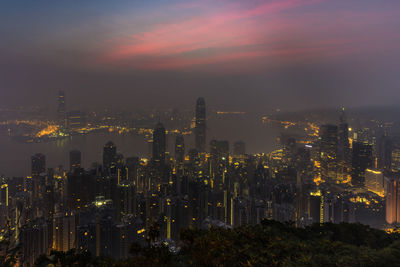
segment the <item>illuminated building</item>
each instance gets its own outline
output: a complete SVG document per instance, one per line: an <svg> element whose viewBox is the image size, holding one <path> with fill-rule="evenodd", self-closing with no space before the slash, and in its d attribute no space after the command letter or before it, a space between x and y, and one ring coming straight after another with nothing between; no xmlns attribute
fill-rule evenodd
<svg viewBox="0 0 400 267"><path fill-rule="evenodd" d="M117 192L115 202L115 207L117 211L117 219L121 219L120 218L121 215L130 214L135 214L136 210L135 188L133 184L130 184L129 182L125 182L117 186L118 194Z"/></svg>
<svg viewBox="0 0 400 267"><path fill-rule="evenodd" d="M72 171L76 169L81 168L81 152L78 150L74 150L70 151L69 155L70 167L70 171Z"/></svg>
<svg viewBox="0 0 400 267"><path fill-rule="evenodd" d="M322 125L320 128L319 144L320 152L321 172L323 180L332 181L336 181L337 175L337 157L338 127L335 125Z"/></svg>
<svg viewBox="0 0 400 267"><path fill-rule="evenodd" d="M79 225L77 228L77 250L83 252L81 251L89 252L93 255L100 256L106 256L118 259L128 258L130 245L134 242L144 244L145 229L140 219L136 220L132 215L126 215L118 220L115 216L116 211L113 205L113 201L102 196L98 196L92 204L80 212L79 217Z"/></svg>
<svg viewBox="0 0 400 267"><path fill-rule="evenodd" d="M138 175L140 162L138 157L128 157L127 159L126 157L126 161L127 177L128 175L127 179L138 187L139 181L138 182L139 173Z"/></svg>
<svg viewBox="0 0 400 267"><path fill-rule="evenodd" d="M311 148L307 147L301 147L297 149L295 167L297 172L298 184L300 184L306 182L311 182L313 179L313 165L311 161Z"/></svg>
<svg viewBox="0 0 400 267"><path fill-rule="evenodd" d="M201 153L205 152L206 140L206 106L204 98L201 97L197 99L196 106L196 112L195 117L196 115L195 128L195 145L198 152Z"/></svg>
<svg viewBox="0 0 400 267"><path fill-rule="evenodd" d="M164 127L162 123L158 123L154 129L153 133L152 154L152 161L154 165L154 166L159 167L164 166L165 162L166 144L166 132Z"/></svg>
<svg viewBox="0 0 400 267"><path fill-rule="evenodd" d="M211 177L215 178L219 181L217 181L217 185L222 185L226 171L229 165L229 142L227 141L213 140L210 143L210 155L211 173Z"/></svg>
<svg viewBox="0 0 400 267"><path fill-rule="evenodd" d="M65 122L66 110L65 99L65 95L64 91L59 91L58 100L57 117L59 124L64 126Z"/></svg>
<svg viewBox="0 0 400 267"><path fill-rule="evenodd" d="M109 141L110 142L107 142L103 149L103 168L104 176L108 177L112 174L116 174L117 156L117 149L113 142Z"/></svg>
<svg viewBox="0 0 400 267"><path fill-rule="evenodd" d="M2 181L2 183L0 189L0 205L5 205L7 208L9 205L9 185L5 182L7 181Z"/></svg>
<svg viewBox="0 0 400 267"><path fill-rule="evenodd" d="M377 161L378 167L379 169L383 169L390 172L392 169L392 152L395 148L396 147L398 142L398 138L396 138L390 137L384 134L377 140L376 152L378 159L378 163Z"/></svg>
<svg viewBox="0 0 400 267"><path fill-rule="evenodd" d="M80 172L76 171L68 174L67 181L67 201L68 207L72 210L78 210L90 203L93 199L95 195L95 191L96 187L92 185L94 185L96 180L94 176L90 173L84 172L83 170Z"/></svg>
<svg viewBox="0 0 400 267"><path fill-rule="evenodd" d="M67 121L66 125L69 130L75 130L84 128L87 126L86 117L86 113L81 111L71 111L67 113Z"/></svg>
<svg viewBox="0 0 400 267"><path fill-rule="evenodd" d="M372 156L372 145L362 142L354 142L353 144L352 167L352 184L353 186L362 187L365 185L365 172L367 168L371 168L373 163Z"/></svg>
<svg viewBox="0 0 400 267"><path fill-rule="evenodd" d="M344 108L342 108L341 113L340 120L338 128L338 140L337 153L337 157L338 161L343 161L347 162L349 161L350 149L349 139L348 130L348 125L346 121L345 113L344 112Z"/></svg>
<svg viewBox="0 0 400 267"><path fill-rule="evenodd" d="M28 224L24 225L21 230L19 239L22 245L23 244L21 252L22 252L22 261L24 262L24 266L34 266L35 262L40 255L49 253L51 246L52 245L50 241L52 240L51 233L51 223L43 218L37 218Z"/></svg>
<svg viewBox="0 0 400 267"><path fill-rule="evenodd" d="M297 149L296 140L295 138L291 136L287 136L282 134L281 139L281 143L283 146L283 161L286 166L290 167L294 167L295 163Z"/></svg>
<svg viewBox="0 0 400 267"><path fill-rule="evenodd" d="M400 172L400 147L396 146L392 149L391 154L391 161L390 163L391 167L391 171L394 172Z"/></svg>
<svg viewBox="0 0 400 267"><path fill-rule="evenodd" d="M53 244L52 249L59 251L63 251L65 252L71 249L75 248L76 242L76 220L74 212L67 212L65 213L59 213L54 216L53 221Z"/></svg>
<svg viewBox="0 0 400 267"><path fill-rule="evenodd" d="M385 184L386 206L386 222L390 224L393 224L400 223L400 190L399 186L400 180L398 176L399 175L392 174L388 176L385 176Z"/></svg>
<svg viewBox="0 0 400 267"><path fill-rule="evenodd" d="M377 137L376 148L377 166L375 166L376 168L390 170L389 166L391 155L391 149L392 145L391 138L384 134L381 134L383 135Z"/></svg>
<svg viewBox="0 0 400 267"><path fill-rule="evenodd" d="M244 155L246 153L245 148L245 143L242 141L238 141L234 143L233 150L233 155Z"/></svg>
<svg viewBox="0 0 400 267"><path fill-rule="evenodd" d="M178 164L182 164L184 161L185 153L185 149L184 138L182 134L178 134L176 137L175 146L175 158Z"/></svg>
<svg viewBox="0 0 400 267"><path fill-rule="evenodd" d="M46 172L46 156L40 153L37 153L31 157L31 172L32 176L37 176L41 174Z"/></svg>
<svg viewBox="0 0 400 267"><path fill-rule="evenodd" d="M384 195L384 176L382 172L378 170L370 169L366 169L365 174L365 185L366 189L379 195L383 197Z"/></svg>
<svg viewBox="0 0 400 267"><path fill-rule="evenodd" d="M338 178L343 181L349 174L350 176L351 161L351 157L348 131L349 131L348 125L346 121L345 113L344 112L344 108L342 108L341 111L340 119L338 129L338 142L337 151L338 173Z"/></svg>

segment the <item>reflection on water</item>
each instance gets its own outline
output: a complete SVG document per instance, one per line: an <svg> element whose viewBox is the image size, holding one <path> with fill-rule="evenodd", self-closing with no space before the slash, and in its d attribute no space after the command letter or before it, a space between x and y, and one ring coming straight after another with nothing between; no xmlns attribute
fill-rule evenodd
<svg viewBox="0 0 400 267"><path fill-rule="evenodd" d="M125 135L120 135L113 133L93 133L86 135L79 135L54 141L41 143L19 143L11 140L5 132L0 133L0 175L13 176L25 176L30 174L30 157L36 153L42 153L46 155L47 167L55 167L61 165L67 167L69 164L68 155L70 150L79 149L82 153L82 166L88 168L94 162L102 162L102 149L105 143L110 140L116 144L119 153L121 153L126 157L133 156L148 157L150 152L150 148L148 143L144 136L131 134ZM228 140L232 146L233 142L240 140L246 141L247 153L269 152L278 147L276 140L280 130L271 125L261 124L258 119L241 116L230 118L210 118L208 122L207 137L208 142L213 139ZM195 145L193 136L185 136L185 141L186 151ZM168 136L167 141L168 145L167 149L173 156L174 144L174 136Z"/></svg>

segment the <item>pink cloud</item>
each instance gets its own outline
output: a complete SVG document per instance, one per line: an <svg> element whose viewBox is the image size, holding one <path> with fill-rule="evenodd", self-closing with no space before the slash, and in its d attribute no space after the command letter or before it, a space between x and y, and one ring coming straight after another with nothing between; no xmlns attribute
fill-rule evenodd
<svg viewBox="0 0 400 267"><path fill-rule="evenodd" d="M208 4L202 5L198 2L184 3L173 8L178 9L199 9L201 12L194 16L161 25L153 25L149 30L136 33L127 37L114 39L107 42L108 48L98 61L116 66L121 65L144 69L177 69L230 62L236 62L253 60L258 61L265 59L283 61L287 59L319 57L350 51L350 45L357 41L355 37L338 34L341 30L333 23L317 24L326 20L317 13L301 14L292 18L290 15L281 16L282 12L301 7L321 2L321 0L276 0L259 4L255 3L250 7L246 7L241 4L229 4L226 8L210 9ZM324 27L330 28L331 37L324 31ZM346 19L352 18L346 14Z"/></svg>

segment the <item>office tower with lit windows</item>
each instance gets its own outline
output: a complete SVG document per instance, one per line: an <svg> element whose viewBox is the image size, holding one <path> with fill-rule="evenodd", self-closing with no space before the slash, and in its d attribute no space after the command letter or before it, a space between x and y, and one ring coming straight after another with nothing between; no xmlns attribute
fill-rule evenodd
<svg viewBox="0 0 400 267"><path fill-rule="evenodd" d="M197 99L196 106L196 112L195 117L196 115L195 128L195 144L196 148L199 153L203 153L205 152L206 142L206 106L204 98L201 97Z"/></svg>
<svg viewBox="0 0 400 267"><path fill-rule="evenodd" d="M350 152L350 148L348 130L348 124L346 121L346 117L344 112L344 108L342 108L340 118L338 129L338 140L337 153L337 157L338 161L340 161L349 162Z"/></svg>
<svg viewBox="0 0 400 267"><path fill-rule="evenodd" d="M385 184L386 206L386 222L390 224L395 224L400 223L400 188L399 190L400 177L397 175L392 173L386 176L385 177Z"/></svg>
<svg viewBox="0 0 400 267"><path fill-rule="evenodd" d="M220 188L224 182L226 173L229 166L229 141L212 140L210 143L210 168L211 172L210 174L214 181L214 186L218 186Z"/></svg>
<svg viewBox="0 0 400 267"><path fill-rule="evenodd" d="M25 264L20 266L35 266L34 264L37 259L40 255L47 254L52 246L51 240L53 239L51 228L51 223L47 220L42 217L41 218L37 218L24 225L21 230L19 236L19 241L22 245L21 250L22 254L20 260Z"/></svg>
<svg viewBox="0 0 400 267"><path fill-rule="evenodd" d="M7 182L8 181L3 180L0 184L0 205L3 205L8 206L9 204L9 186Z"/></svg>
<svg viewBox="0 0 400 267"><path fill-rule="evenodd" d="M58 122L62 125L64 125L65 121L66 110L65 97L65 92L61 90L60 92L59 90L58 101L57 116Z"/></svg>
<svg viewBox="0 0 400 267"><path fill-rule="evenodd" d="M76 248L76 215L72 212L68 212L64 213L59 213L54 216L53 221L53 232L52 230L53 238L53 244L52 249L59 251L63 251L65 252L72 249Z"/></svg>
<svg viewBox="0 0 400 267"><path fill-rule="evenodd" d="M87 125L87 117L86 113L81 111L75 110L76 111L71 111L67 113L66 118L66 125L69 130L75 130L85 128Z"/></svg>
<svg viewBox="0 0 400 267"><path fill-rule="evenodd" d="M155 167L160 167L164 166L165 162L166 144L166 132L164 127L162 123L158 123L154 129L153 133L152 154L152 163L153 163Z"/></svg>
<svg viewBox="0 0 400 267"><path fill-rule="evenodd" d="M183 163L184 161L185 153L185 149L184 138L182 134L178 134L176 137L175 144L175 158L178 164L179 163Z"/></svg>
<svg viewBox="0 0 400 267"><path fill-rule="evenodd" d="M382 166L385 170L390 171L392 168L391 164L392 160L392 152L394 148L396 141L391 138L387 136L385 136L383 141L382 162Z"/></svg>
<svg viewBox="0 0 400 267"><path fill-rule="evenodd" d="M176 169L176 173L178 176L182 176L184 172L184 165L185 153L185 149L184 138L182 134L178 134L176 137L175 144L175 151Z"/></svg>
<svg viewBox="0 0 400 267"><path fill-rule="evenodd" d="M37 176L41 174L46 172L46 156L40 153L37 153L31 157L31 172L32 176Z"/></svg>
<svg viewBox="0 0 400 267"><path fill-rule="evenodd" d="M366 189L379 195L383 197L384 195L384 175L382 171L374 169L366 169L365 174L365 185Z"/></svg>
<svg viewBox="0 0 400 267"><path fill-rule="evenodd" d="M112 174L115 174L116 170L115 171L116 167L117 163L116 164L117 158L117 149L113 142L109 141L110 142L107 142L103 149L103 170L104 176L108 177Z"/></svg>
<svg viewBox="0 0 400 267"><path fill-rule="evenodd" d="M346 180L349 175L350 175L351 161L351 155L348 132L348 124L346 121L346 117L344 112L344 108L342 108L340 118L338 129L338 141L337 152L338 174L338 179L341 180Z"/></svg>
<svg viewBox="0 0 400 267"><path fill-rule="evenodd" d="M337 156L338 134L338 127L335 125L331 125L321 125L319 133L319 147L321 166L321 171L322 179L329 181L336 181L337 175Z"/></svg>
<svg viewBox="0 0 400 267"><path fill-rule="evenodd" d="M103 187L101 183L96 184L96 180L95 176L88 172L79 172L69 173L67 177L67 191L66 197L68 207L72 210L80 210L93 200L96 194L96 190L100 191L102 194L106 194L106 196L111 196L110 190L105 190L109 188L105 186ZM98 190L99 187L102 190Z"/></svg>
<svg viewBox="0 0 400 267"><path fill-rule="evenodd" d="M138 175L140 163L140 161L138 157L129 157L125 160L127 175L127 179L137 186L138 186Z"/></svg>
<svg viewBox="0 0 400 267"><path fill-rule="evenodd" d="M292 168L294 168L295 164L297 148L297 143L295 138L290 136L286 136L282 135L281 140L281 142L283 146L283 161L286 166Z"/></svg>
<svg viewBox="0 0 400 267"><path fill-rule="evenodd" d="M353 142L352 165L352 177L351 181L353 186L364 187L365 183L365 172L367 168L371 168L373 163L372 154L372 145L362 142Z"/></svg>
<svg viewBox="0 0 400 267"><path fill-rule="evenodd" d="M71 172L77 169L81 168L81 152L78 150L72 150L71 152L70 150L69 156L70 166L70 170Z"/></svg>
<svg viewBox="0 0 400 267"><path fill-rule="evenodd" d="M400 172L400 146L397 144L393 146L391 150L390 168L392 172Z"/></svg>

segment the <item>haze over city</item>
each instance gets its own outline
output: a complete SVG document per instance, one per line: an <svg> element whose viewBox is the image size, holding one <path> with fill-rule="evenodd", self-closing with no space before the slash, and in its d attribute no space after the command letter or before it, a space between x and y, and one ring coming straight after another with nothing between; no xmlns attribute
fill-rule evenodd
<svg viewBox="0 0 400 267"><path fill-rule="evenodd" d="M396 0L146 0L87 0L83 1L16 0L0 2L0 267L99 266L103 267L166 266L400 266L400 36L400 2Z"/></svg>
<svg viewBox="0 0 400 267"><path fill-rule="evenodd" d="M395 0L376 1L370 0L328 0L212 1L107 1L103 0L82 2L38 0L34 1L3 1L0 5L1 22L0 27L0 105L46 105L55 108L52 101L58 90L65 90L69 95L71 109L104 106L131 109L137 107L186 105L199 95L206 97L211 106L248 110L270 108L298 109L320 107L395 105L400 100L398 72L400 59L399 49L400 3Z"/></svg>

